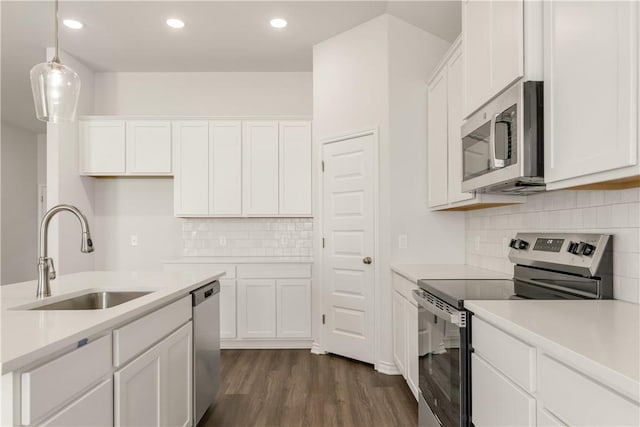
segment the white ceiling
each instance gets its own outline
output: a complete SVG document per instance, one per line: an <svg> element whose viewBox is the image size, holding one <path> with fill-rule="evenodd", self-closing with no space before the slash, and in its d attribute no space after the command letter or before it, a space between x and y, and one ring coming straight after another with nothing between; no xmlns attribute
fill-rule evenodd
<svg viewBox="0 0 640 427"><path fill-rule="evenodd" d="M253 1L61 1L59 16L76 18L86 24L82 30L71 30L61 26L60 46L96 71L312 71L312 45L385 13L389 13L451 42L460 33L460 2L456 0L436 1L291 1L287 2ZM28 78L28 69L44 59L45 48L53 45L53 1L3 1L1 5L2 112L2 120L37 132L44 132L44 127L34 117ZM167 17L179 17L187 23L183 30L172 30L164 24ZM274 30L269 25L269 19L276 16L286 18L290 24L283 30Z"/></svg>

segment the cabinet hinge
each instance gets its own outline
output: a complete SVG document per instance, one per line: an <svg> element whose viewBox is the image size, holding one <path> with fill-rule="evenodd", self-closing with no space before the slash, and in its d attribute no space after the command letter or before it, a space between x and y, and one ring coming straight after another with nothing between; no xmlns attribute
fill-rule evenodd
<svg viewBox="0 0 640 427"><path fill-rule="evenodd" d="M325 248L325 239L323 236L322 241L322 248Z"/></svg>
<svg viewBox="0 0 640 427"><path fill-rule="evenodd" d="M322 318L322 323L324 326L325 322L325 316L323 313Z"/></svg>
<svg viewBox="0 0 640 427"><path fill-rule="evenodd" d="M323 173L325 170L325 162L323 161L321 161L321 169Z"/></svg>

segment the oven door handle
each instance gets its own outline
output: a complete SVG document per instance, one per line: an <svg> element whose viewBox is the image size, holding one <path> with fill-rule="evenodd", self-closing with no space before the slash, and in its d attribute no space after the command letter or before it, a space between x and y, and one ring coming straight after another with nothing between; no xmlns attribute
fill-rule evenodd
<svg viewBox="0 0 640 427"><path fill-rule="evenodd" d="M421 307L440 318L460 328L466 327L466 312L458 310L446 303L438 299L421 289L417 289L412 292L414 298Z"/></svg>

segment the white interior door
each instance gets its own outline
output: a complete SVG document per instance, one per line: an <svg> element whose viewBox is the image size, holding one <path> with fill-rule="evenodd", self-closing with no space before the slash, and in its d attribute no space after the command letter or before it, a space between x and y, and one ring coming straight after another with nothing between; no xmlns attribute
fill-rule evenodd
<svg viewBox="0 0 640 427"><path fill-rule="evenodd" d="M327 351L370 363L374 363L374 272L375 258L366 264L366 258L373 258L375 247L375 214L374 195L375 165L374 152L376 141L376 135L371 133L325 144L323 148L324 169L323 180L323 234L325 241L324 258L324 305L325 323L324 337Z"/></svg>

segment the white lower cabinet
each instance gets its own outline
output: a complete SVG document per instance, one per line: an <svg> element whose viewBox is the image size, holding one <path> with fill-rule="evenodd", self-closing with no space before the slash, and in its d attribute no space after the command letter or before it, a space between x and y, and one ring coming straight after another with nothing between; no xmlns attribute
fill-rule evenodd
<svg viewBox="0 0 640 427"><path fill-rule="evenodd" d="M417 284L399 275L393 273L393 284L394 288L392 308L393 320L393 356L396 366L407 382L409 387L416 399L418 398L419 388L419 356L420 350L419 345L420 337L429 334L429 324L419 324L419 309L411 294L413 290L417 288Z"/></svg>
<svg viewBox="0 0 640 427"><path fill-rule="evenodd" d="M507 333L484 319L473 316L472 323L474 353L472 355L472 421L475 426L527 426L548 426L583 425L596 426L640 426L640 404L612 388L612 384L607 384L590 377L589 373L580 371L572 364L548 353L546 348L537 347L527 342L525 338Z"/></svg>
<svg viewBox="0 0 640 427"><path fill-rule="evenodd" d="M113 426L113 380L109 378L85 394L76 401L43 423L42 426L55 427L85 427L89 424L94 427L98 426L103 427Z"/></svg>
<svg viewBox="0 0 640 427"><path fill-rule="evenodd" d="M249 279L245 280L238 280L238 330L240 338L267 338L276 336L276 281L269 279Z"/></svg>
<svg viewBox="0 0 640 427"><path fill-rule="evenodd" d="M191 426L192 399L192 323L189 322L115 373L114 408L114 426Z"/></svg>
<svg viewBox="0 0 640 427"><path fill-rule="evenodd" d="M536 400L522 390L483 359L473 353L472 358L472 370L473 422L474 426L536 426Z"/></svg>
<svg viewBox="0 0 640 427"><path fill-rule="evenodd" d="M307 279L281 279L276 281L277 333L277 338L303 338L311 336L311 320L310 316L311 306L311 281Z"/></svg>
<svg viewBox="0 0 640 427"><path fill-rule="evenodd" d="M220 279L220 333L221 339L225 339L236 338L236 286L235 279Z"/></svg>

